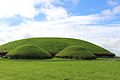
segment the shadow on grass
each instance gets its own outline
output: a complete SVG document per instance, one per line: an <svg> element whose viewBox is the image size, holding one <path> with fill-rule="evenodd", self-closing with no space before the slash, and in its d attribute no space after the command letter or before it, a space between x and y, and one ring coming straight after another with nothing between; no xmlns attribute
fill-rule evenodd
<svg viewBox="0 0 120 80"><path fill-rule="evenodd" d="M80 61L82 60L69 59L56 58L48 59L15 59L3 58L0 57L0 61L17 61L24 62L22 61L27 62L58 62L71 61Z"/></svg>
<svg viewBox="0 0 120 80"><path fill-rule="evenodd" d="M120 57L119 57L115 58L117 57L113 58L98 58L95 60L83 60L69 59L58 58L46 59L16 59L2 58L0 56L0 61L12 61L25 62L64 62L77 61L77 62L80 61L120 61Z"/></svg>

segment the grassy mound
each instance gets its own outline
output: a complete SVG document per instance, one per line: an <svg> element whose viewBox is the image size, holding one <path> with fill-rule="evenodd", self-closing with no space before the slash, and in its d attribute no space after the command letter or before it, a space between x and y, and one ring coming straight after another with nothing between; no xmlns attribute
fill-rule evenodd
<svg viewBox="0 0 120 80"><path fill-rule="evenodd" d="M110 53L109 51L99 46L86 41L77 39L69 38L51 38L47 37L49 38L45 37L47 38L31 38L19 40L14 41L10 42L7 43L0 46L0 54L4 52L8 52L14 49L19 46L26 44L31 44L36 45L42 48L43 49L47 50L52 56L53 56L59 52L67 47L72 46L80 46L90 51L92 52L90 53L98 53L102 52L106 53Z"/></svg>
<svg viewBox="0 0 120 80"><path fill-rule="evenodd" d="M6 57L13 58L27 59L47 59L52 57L47 51L43 49L38 47L38 46L27 44L25 45L20 46L9 52L6 56Z"/></svg>
<svg viewBox="0 0 120 80"><path fill-rule="evenodd" d="M75 59L96 59L96 56L86 49L80 46L72 46L68 47L63 50L57 54L56 53L56 57L61 58Z"/></svg>

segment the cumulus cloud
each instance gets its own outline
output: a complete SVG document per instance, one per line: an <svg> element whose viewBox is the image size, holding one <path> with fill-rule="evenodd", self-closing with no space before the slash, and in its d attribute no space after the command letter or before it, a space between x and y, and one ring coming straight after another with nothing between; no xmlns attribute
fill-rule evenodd
<svg viewBox="0 0 120 80"><path fill-rule="evenodd" d="M64 8L60 7L53 7L51 8L44 8L42 9L42 13L46 15L47 20L55 20L62 19L68 17L68 13L67 12Z"/></svg>
<svg viewBox="0 0 120 80"><path fill-rule="evenodd" d="M53 4L61 4L61 1L59 0L8 0L10 1L6 0L0 0L0 24L3 25L14 26L22 24L20 23L25 23L30 20L34 20L35 16L42 13L44 15L45 15L46 20L56 20L63 19L69 16L69 15L66 10L62 7L57 7ZM36 6L38 6L41 8L36 8Z"/></svg>
<svg viewBox="0 0 120 80"><path fill-rule="evenodd" d="M99 13L100 14L93 14L88 16L92 16L95 17L93 16L102 17L101 19L105 20L103 19L107 18L110 19L116 17L116 16L120 16L120 5L114 7L113 8L104 10Z"/></svg>
<svg viewBox="0 0 120 80"><path fill-rule="evenodd" d="M107 3L112 6L115 6L119 4L118 0L107 0Z"/></svg>
<svg viewBox="0 0 120 80"><path fill-rule="evenodd" d="M32 4L33 4L33 1L31 0L0 0L0 18L9 17L16 15L18 15L23 16L29 18L35 17L33 16L37 13L35 13L35 9Z"/></svg>
<svg viewBox="0 0 120 80"><path fill-rule="evenodd" d="M0 19L4 19L4 20L8 18L11 18L15 16L24 17L25 20L25 18L28 19L33 19L37 14L41 13L45 15L48 21L49 20L55 20L64 18L68 16L68 14L66 10L62 7L57 7L53 4L59 4L62 2L59 0L3 0L5 1L1 0L0 1ZM36 6L38 6L41 8L36 8Z"/></svg>
<svg viewBox="0 0 120 80"><path fill-rule="evenodd" d="M110 9L102 11L101 15L104 16L112 16L120 14L120 5L118 6L117 6L112 9Z"/></svg>
<svg viewBox="0 0 120 80"><path fill-rule="evenodd" d="M63 0L69 2L70 1L74 4L76 4L74 5L78 4L79 0Z"/></svg>
<svg viewBox="0 0 120 80"><path fill-rule="evenodd" d="M3 18L15 16L17 15L22 16L28 18L32 18L36 15L37 11L37 8L36 10L35 5L39 4L40 5L45 7L49 7L53 4L51 3L58 3L61 1L57 0L0 0L0 18Z"/></svg>

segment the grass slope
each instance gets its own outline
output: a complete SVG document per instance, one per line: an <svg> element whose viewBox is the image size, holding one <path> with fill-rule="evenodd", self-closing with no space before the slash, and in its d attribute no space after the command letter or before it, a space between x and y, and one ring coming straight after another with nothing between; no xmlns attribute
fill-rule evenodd
<svg viewBox="0 0 120 80"><path fill-rule="evenodd" d="M75 59L96 59L96 56L86 49L80 46L72 46L68 47L61 51L57 54L56 53L56 57L62 58Z"/></svg>
<svg viewBox="0 0 120 80"><path fill-rule="evenodd" d="M51 38L47 37L49 38L31 38L19 40L10 42L0 46L0 50L1 54L3 52L8 52L12 50L21 45L28 44L33 44L38 46L46 50L53 55L54 55L59 52L65 48L69 46L77 45L85 48L90 51L92 52L90 53L93 53L106 52L111 54L109 51L101 47L86 41L81 40L77 39L69 38Z"/></svg>
<svg viewBox="0 0 120 80"><path fill-rule="evenodd" d="M43 49L38 47L39 46L28 44L26 45L22 45L10 51L6 56L10 58L16 58L29 59L45 59L53 57L47 52L47 51Z"/></svg>
<svg viewBox="0 0 120 80"><path fill-rule="evenodd" d="M120 78L120 63L119 61L115 61L111 60L110 61L106 60L103 60L83 61L74 60L68 61L62 59L56 60L57 59L51 60L18 60L0 59L0 76L1 80L119 80Z"/></svg>

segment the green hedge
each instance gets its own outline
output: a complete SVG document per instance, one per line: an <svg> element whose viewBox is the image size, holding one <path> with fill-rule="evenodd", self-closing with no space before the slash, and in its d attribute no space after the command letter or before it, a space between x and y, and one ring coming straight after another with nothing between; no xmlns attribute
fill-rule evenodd
<svg viewBox="0 0 120 80"><path fill-rule="evenodd" d="M8 52L0 52L0 57L4 57Z"/></svg>
<svg viewBox="0 0 120 80"><path fill-rule="evenodd" d="M95 57L106 58L110 58L115 56L116 55L110 52L109 53L107 52L100 52L98 53L92 53L97 56Z"/></svg>

